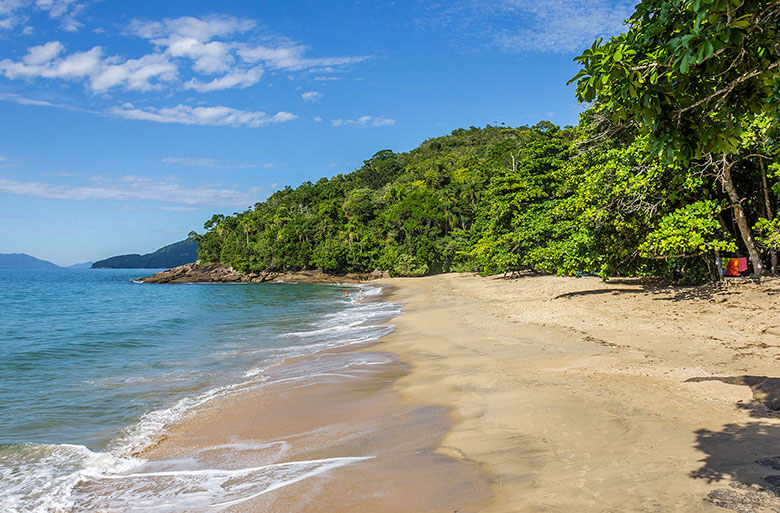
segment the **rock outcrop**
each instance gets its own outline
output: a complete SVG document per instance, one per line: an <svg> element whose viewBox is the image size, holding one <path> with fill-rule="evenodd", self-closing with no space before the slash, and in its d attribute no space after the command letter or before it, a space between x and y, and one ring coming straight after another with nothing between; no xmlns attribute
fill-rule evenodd
<svg viewBox="0 0 780 513"><path fill-rule="evenodd" d="M288 272L283 273L270 271L247 273L241 273L228 266L217 264L204 266L197 263L191 263L160 272L155 275L139 278L143 283L179 283L220 282L225 283L232 282L259 283L271 281L280 282L333 283L354 283L391 277L388 272L376 270L370 273L352 273L341 275L329 274L319 270Z"/></svg>

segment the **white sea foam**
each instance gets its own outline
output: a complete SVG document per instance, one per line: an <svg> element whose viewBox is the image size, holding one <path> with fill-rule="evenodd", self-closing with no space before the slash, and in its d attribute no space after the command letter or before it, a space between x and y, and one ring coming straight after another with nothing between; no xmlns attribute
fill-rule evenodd
<svg viewBox="0 0 780 513"><path fill-rule="evenodd" d="M287 382L352 377L364 367L389 363L393 358L375 353L318 355L306 361L303 374L291 375L296 369L277 365L292 357L315 354L327 349L371 342L391 332L393 327L376 324L400 313L400 306L393 303L357 300L340 311L323 315L301 330L283 335L289 341L284 347L264 351L261 365L253 367L243 373L244 381L217 387L194 396L182 398L170 407L148 412L111 444L106 452L95 452L83 446L32 444L0 446L0 511L11 513L34 513L94 511L117 512L168 512L179 511L208 512L217 511L294 483L368 458L354 457L280 463L244 469L198 469L186 468L161 472L148 471L151 465L140 459L131 456L146 447L170 425L197 408L241 389ZM286 453L286 441L267 442L225 444L224 450L259 451L278 446L275 459ZM380 295L382 288L376 286L361 286L364 298ZM269 369L282 369L270 374Z"/></svg>

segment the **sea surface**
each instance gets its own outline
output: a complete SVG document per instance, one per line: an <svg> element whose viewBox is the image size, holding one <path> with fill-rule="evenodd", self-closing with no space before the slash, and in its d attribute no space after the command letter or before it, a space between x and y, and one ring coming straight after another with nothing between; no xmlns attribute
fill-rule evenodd
<svg viewBox="0 0 780 513"><path fill-rule="evenodd" d="M268 379L267 370L292 357L312 354L330 348L373 341L393 329L380 324L400 312L397 304L370 300L382 291L378 286L286 284L202 284L158 285L133 282L139 276L151 274L154 270L69 270L35 271L0 270L0 511L12 513L78 510L78 487L89 489L89 480L126 479L144 465L133 454L145 447L170 424L196 408L246 386L262 387ZM348 458L274 468L252 469L255 489L277 487L350 462ZM139 497L127 496L117 510L155 511L160 509ZM188 476L208 491L213 476L196 473ZM314 366L304 372L334 372ZM221 477L223 483L236 477L229 473ZM358 299L361 286L364 299ZM182 494L171 493L172 500Z"/></svg>

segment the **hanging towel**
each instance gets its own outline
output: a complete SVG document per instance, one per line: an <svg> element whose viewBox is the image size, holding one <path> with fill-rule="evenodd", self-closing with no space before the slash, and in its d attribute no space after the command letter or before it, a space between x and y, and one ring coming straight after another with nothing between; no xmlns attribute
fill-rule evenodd
<svg viewBox="0 0 780 513"><path fill-rule="evenodd" d="M744 258L738 258L738 270L740 273L744 272L748 270L748 267L747 258L742 257Z"/></svg>
<svg viewBox="0 0 780 513"><path fill-rule="evenodd" d="M739 263L737 258L730 258L726 260L726 276L739 276Z"/></svg>
<svg viewBox="0 0 780 513"><path fill-rule="evenodd" d="M719 276L723 277L725 272L725 270L723 266L723 261L722 257L716 255L715 260L715 265L717 270L719 274Z"/></svg>

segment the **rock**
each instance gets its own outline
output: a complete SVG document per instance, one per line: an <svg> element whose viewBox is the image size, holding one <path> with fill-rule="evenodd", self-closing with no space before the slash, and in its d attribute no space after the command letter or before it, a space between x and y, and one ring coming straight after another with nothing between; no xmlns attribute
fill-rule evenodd
<svg viewBox="0 0 780 513"><path fill-rule="evenodd" d="M381 279L391 277L387 271L374 270L370 273L353 273L342 275L329 274L319 270L309 270L280 273L271 271L255 272L245 274L237 271L231 267L218 264L208 265L201 265L197 263L191 263L160 272L152 276L138 278L145 283L188 283L209 282L228 283L232 282L257 283L272 281L317 283L358 283L363 281Z"/></svg>

